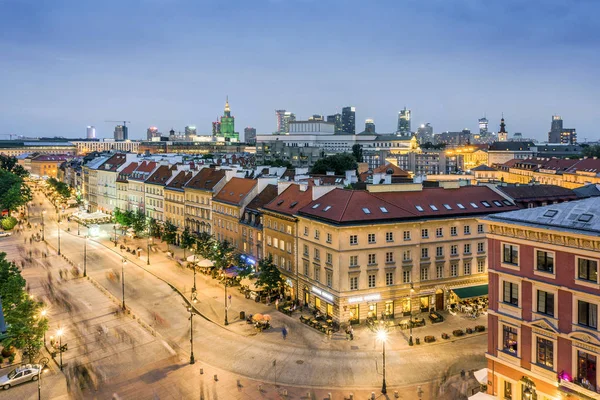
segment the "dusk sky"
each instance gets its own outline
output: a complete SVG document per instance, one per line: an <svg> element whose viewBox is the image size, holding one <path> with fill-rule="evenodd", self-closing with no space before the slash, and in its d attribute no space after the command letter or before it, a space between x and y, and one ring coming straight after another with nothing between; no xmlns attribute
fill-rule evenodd
<svg viewBox="0 0 600 400"><path fill-rule="evenodd" d="M348 104L357 107L357 132L363 131L365 118L374 118L379 133L395 131L398 111L406 105L413 113L413 131L419 123L431 122L435 132L477 129L477 119L486 114L492 130L496 131L503 112L509 133L522 132L524 136L546 141L552 114L562 115L565 127L577 129L579 141L600 139L600 30L597 20L600 4L597 0L388 0L269 0L122 0L82 1L0 0L0 135L84 137L86 125L96 125L98 137L111 137L114 125L103 120L129 120L131 138L144 138L147 127L155 124L163 133L172 128L182 131L185 125L196 125L200 133L210 133L211 123L221 114L227 94L238 131L253 125L260 134L276 130L274 109L287 109L303 120L313 114L333 114Z"/></svg>

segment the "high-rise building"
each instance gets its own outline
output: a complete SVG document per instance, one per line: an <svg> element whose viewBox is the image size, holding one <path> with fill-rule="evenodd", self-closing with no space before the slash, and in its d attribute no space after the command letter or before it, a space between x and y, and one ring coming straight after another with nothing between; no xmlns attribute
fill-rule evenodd
<svg viewBox="0 0 600 400"><path fill-rule="evenodd" d="M219 136L221 132L221 122L220 122L217 117L217 121L213 122L212 123L212 135L215 136Z"/></svg>
<svg viewBox="0 0 600 400"><path fill-rule="evenodd" d="M365 122L365 132L371 133L375 133L375 124L373 119L366 119Z"/></svg>
<svg viewBox="0 0 600 400"><path fill-rule="evenodd" d="M334 129L335 134L339 134L342 133L342 116L339 112L335 114L327 116L327 122L331 122L335 124L335 128Z"/></svg>
<svg viewBox="0 0 600 400"><path fill-rule="evenodd" d="M323 115L317 114L313 114L312 116L307 119L310 121L324 121L324 119Z"/></svg>
<svg viewBox="0 0 600 400"><path fill-rule="evenodd" d="M561 134L563 131L563 121L561 117L557 115L552 116L551 128L548 134L548 143L561 143Z"/></svg>
<svg viewBox="0 0 600 400"><path fill-rule="evenodd" d="M115 127L114 134L114 139L115 141L119 141L128 140L128 130L127 126L123 125L118 125Z"/></svg>
<svg viewBox="0 0 600 400"><path fill-rule="evenodd" d="M508 139L508 134L505 129L506 127L504 118L502 117L500 125L500 130L498 133L498 141L503 142L507 141Z"/></svg>
<svg viewBox="0 0 600 400"><path fill-rule="evenodd" d="M186 139L191 139L192 137L197 136L197 128L194 126L186 126L185 129L185 135Z"/></svg>
<svg viewBox="0 0 600 400"><path fill-rule="evenodd" d="M489 122L487 118L485 117L478 119L479 129L479 131L480 135L484 135L484 136L488 134L488 126Z"/></svg>
<svg viewBox="0 0 600 400"><path fill-rule="evenodd" d="M96 131L94 126L87 126L86 133L86 138L89 139L95 139L96 137Z"/></svg>
<svg viewBox="0 0 600 400"><path fill-rule="evenodd" d="M341 122L342 126L341 127L343 133L352 134L356 134L355 119L355 107L350 106L342 108Z"/></svg>
<svg viewBox="0 0 600 400"><path fill-rule="evenodd" d="M289 134L289 122L297 120L295 114L285 110L276 110L277 126L277 134Z"/></svg>
<svg viewBox="0 0 600 400"><path fill-rule="evenodd" d="M421 125L420 125L416 132L417 140L422 144L427 143L431 143L433 140L433 127L429 124L431 123L426 123Z"/></svg>
<svg viewBox="0 0 600 400"><path fill-rule="evenodd" d="M227 98L224 110L224 114L220 119L220 133L215 136L223 138L225 142L239 142L239 133L235 131L235 117L231 115L230 107Z"/></svg>
<svg viewBox="0 0 600 400"><path fill-rule="evenodd" d="M576 144L577 142L577 136L576 129L568 128L563 128L560 135L560 143L563 144Z"/></svg>
<svg viewBox="0 0 600 400"><path fill-rule="evenodd" d="M245 143L250 144L256 144L256 129L252 127L246 127L244 130L244 139Z"/></svg>
<svg viewBox="0 0 600 400"><path fill-rule="evenodd" d="M406 137L411 135L411 111L405 107L400 111L398 116L397 131L397 135Z"/></svg>
<svg viewBox="0 0 600 400"><path fill-rule="evenodd" d="M153 126L152 126L147 129L147 139L148 141L152 141L153 139L161 136L161 133L159 132L157 127Z"/></svg>

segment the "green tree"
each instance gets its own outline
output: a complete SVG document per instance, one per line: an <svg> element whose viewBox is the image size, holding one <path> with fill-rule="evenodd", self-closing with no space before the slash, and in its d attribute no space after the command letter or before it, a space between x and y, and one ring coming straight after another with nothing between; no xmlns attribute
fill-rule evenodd
<svg viewBox="0 0 600 400"><path fill-rule="evenodd" d="M0 221L0 224L4 230L12 230L17 223L18 222L17 219L11 216L7 216Z"/></svg>
<svg viewBox="0 0 600 400"><path fill-rule="evenodd" d="M271 255L260 260L258 266L258 271L257 284L261 286L270 291L279 288L283 285L284 281L283 277L281 275L279 268L273 263L273 259Z"/></svg>
<svg viewBox="0 0 600 400"><path fill-rule="evenodd" d="M163 228L162 238L162 242L163 241L167 243L167 251L169 251L169 245L175 244L177 237L177 227L169 221L166 221Z"/></svg>
<svg viewBox="0 0 600 400"><path fill-rule="evenodd" d="M352 153L355 159L358 163L362 163L363 161L363 154L362 145L361 145L357 143L352 146Z"/></svg>
<svg viewBox="0 0 600 400"><path fill-rule="evenodd" d="M589 145L591 146L587 146L583 147L582 151L582 155L588 157L600 157L600 145Z"/></svg>
<svg viewBox="0 0 600 400"><path fill-rule="evenodd" d="M154 218L149 218L148 223L148 228L150 236L157 238L160 238L162 234L162 228Z"/></svg>
<svg viewBox="0 0 600 400"><path fill-rule="evenodd" d="M279 158L276 158L273 160L266 164L272 167L280 167L293 168L292 164L288 161L285 161Z"/></svg>
<svg viewBox="0 0 600 400"><path fill-rule="evenodd" d="M211 252L211 258L210 259L218 270L224 270L228 268L235 263L236 259L234 253L235 249L228 240L220 242L215 241L215 243Z"/></svg>
<svg viewBox="0 0 600 400"><path fill-rule="evenodd" d="M22 178L8 171L0 169L0 207L9 211L9 212L16 209L27 202L31 197L30 191L22 188L27 186L24 183Z"/></svg>
<svg viewBox="0 0 600 400"><path fill-rule="evenodd" d="M197 234L196 243L196 253L206 259L213 260L213 252L215 245L215 241L213 236L206 232L201 232Z"/></svg>
<svg viewBox="0 0 600 400"><path fill-rule="evenodd" d="M30 174L24 169L22 165L18 164L16 157L11 157L3 155L0 155L0 169L10 172L22 178L24 178Z"/></svg>
<svg viewBox="0 0 600 400"><path fill-rule="evenodd" d="M341 153L319 159L314 165L311 170L311 174L324 174L329 171L333 171L337 175L344 175L347 170L357 170L357 163L353 155L346 153Z"/></svg>
<svg viewBox="0 0 600 400"><path fill-rule="evenodd" d="M194 236L190 233L190 231L188 227L186 227L182 233L180 240L180 246L183 248L184 252L184 259L186 259L186 251L187 249L191 249L194 245L195 244L195 240Z"/></svg>
<svg viewBox="0 0 600 400"><path fill-rule="evenodd" d="M247 262L247 258L241 255L237 255L233 258L235 259L235 264L237 267L237 272L239 277L242 278L250 276L254 274L255 270L253 265Z"/></svg>
<svg viewBox="0 0 600 400"><path fill-rule="evenodd" d="M146 218L143 212L139 209L134 213L132 211L132 216L131 225L136 235L138 235L146 230Z"/></svg>

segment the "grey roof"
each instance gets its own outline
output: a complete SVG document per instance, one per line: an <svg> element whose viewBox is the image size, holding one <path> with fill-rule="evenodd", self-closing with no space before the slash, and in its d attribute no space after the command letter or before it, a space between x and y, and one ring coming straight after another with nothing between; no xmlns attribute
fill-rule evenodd
<svg viewBox="0 0 600 400"><path fill-rule="evenodd" d="M588 185L573 189L577 196L581 198L597 197L600 196L600 185L590 184L588 184Z"/></svg>
<svg viewBox="0 0 600 400"><path fill-rule="evenodd" d="M484 164L483 164L471 169L471 171L497 171L496 169L488 166Z"/></svg>
<svg viewBox="0 0 600 400"><path fill-rule="evenodd" d="M585 199L546 206L491 215L484 219L491 221L522 225L552 230L567 231L585 235L600 236L600 198Z"/></svg>
<svg viewBox="0 0 600 400"><path fill-rule="evenodd" d="M525 142L505 141L507 142L495 142L489 147L489 151L531 151L531 147L534 146L534 143L529 141Z"/></svg>
<svg viewBox="0 0 600 400"><path fill-rule="evenodd" d="M93 159L86 164L87 169L98 169L103 163L109 159L112 155L107 155L109 156L101 156Z"/></svg>

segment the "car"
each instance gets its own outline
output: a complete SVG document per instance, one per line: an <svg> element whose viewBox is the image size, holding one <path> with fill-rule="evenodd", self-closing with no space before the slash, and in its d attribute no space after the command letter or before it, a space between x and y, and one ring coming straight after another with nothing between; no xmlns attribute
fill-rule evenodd
<svg viewBox="0 0 600 400"><path fill-rule="evenodd" d="M7 237L12 235L12 232L0 231L0 237Z"/></svg>
<svg viewBox="0 0 600 400"><path fill-rule="evenodd" d="M5 391L11 387L27 381L34 381L38 379L42 368L41 364L27 364L19 367L13 370L6 375L0 377L0 385Z"/></svg>

